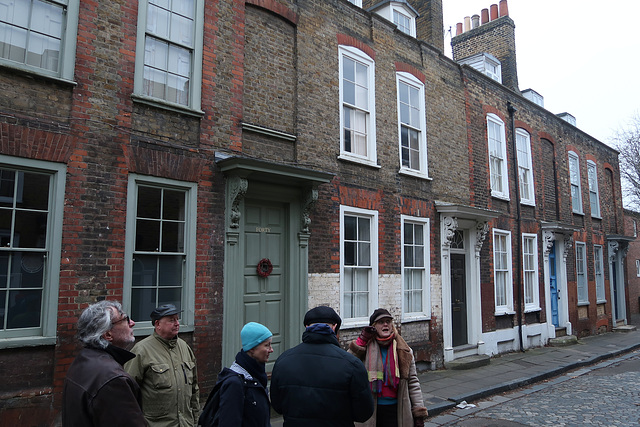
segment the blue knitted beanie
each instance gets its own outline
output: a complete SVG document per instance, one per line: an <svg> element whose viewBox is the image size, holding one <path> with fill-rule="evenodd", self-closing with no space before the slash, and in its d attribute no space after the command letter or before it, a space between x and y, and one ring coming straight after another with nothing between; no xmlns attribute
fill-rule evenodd
<svg viewBox="0 0 640 427"><path fill-rule="evenodd" d="M263 325L259 323L253 322L249 322L243 327L241 331L241 335L242 347L245 352L248 351L272 336L273 335L269 329Z"/></svg>

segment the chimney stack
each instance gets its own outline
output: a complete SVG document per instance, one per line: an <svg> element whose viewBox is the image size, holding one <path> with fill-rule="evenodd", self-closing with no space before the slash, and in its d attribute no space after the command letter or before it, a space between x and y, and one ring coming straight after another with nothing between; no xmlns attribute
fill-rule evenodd
<svg viewBox="0 0 640 427"><path fill-rule="evenodd" d="M415 0L410 2L419 14L416 20L416 24L417 38L426 42L437 48L444 53L444 41L442 0Z"/></svg>
<svg viewBox="0 0 640 427"><path fill-rule="evenodd" d="M502 75L502 84L519 93L515 44L515 24L508 14L508 7L507 0L500 0L499 4L492 4L489 9L482 9L480 19L480 25L472 27L470 17L464 17L464 31L453 37L451 42L454 61L458 61L478 54L487 53L500 60ZM462 25L460 23L456 28L461 29Z"/></svg>

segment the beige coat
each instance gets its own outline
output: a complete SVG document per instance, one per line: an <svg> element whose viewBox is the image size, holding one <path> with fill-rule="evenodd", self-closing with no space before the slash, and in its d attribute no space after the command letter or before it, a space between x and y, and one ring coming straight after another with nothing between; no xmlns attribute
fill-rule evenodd
<svg viewBox="0 0 640 427"><path fill-rule="evenodd" d="M427 410L423 403L422 394L412 350L400 335L396 334L397 350L400 375L400 379L398 387L398 427L414 427L414 417L418 418L427 416ZM366 356L366 347L358 346L355 339L350 343L348 351L364 361ZM375 407L373 416L364 423L356 423L357 426L371 427L375 427L376 423L377 403L374 395L374 401Z"/></svg>

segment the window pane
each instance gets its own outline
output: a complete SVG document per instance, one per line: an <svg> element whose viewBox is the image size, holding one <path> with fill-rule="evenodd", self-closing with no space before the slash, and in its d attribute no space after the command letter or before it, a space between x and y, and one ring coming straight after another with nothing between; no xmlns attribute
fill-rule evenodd
<svg viewBox="0 0 640 427"><path fill-rule="evenodd" d="M47 228L47 213L26 211L16 211L14 227L13 244L14 247L29 248L45 248Z"/></svg>
<svg viewBox="0 0 640 427"><path fill-rule="evenodd" d="M368 243L359 243L358 246L358 265L361 266L370 266L371 264L371 255L370 244Z"/></svg>
<svg viewBox="0 0 640 427"><path fill-rule="evenodd" d="M183 191L165 190L163 197L163 219L176 220L184 220L185 210L185 192Z"/></svg>
<svg viewBox="0 0 640 427"><path fill-rule="evenodd" d="M179 288L174 288L164 289L165 288L158 290L158 298L157 305L172 304L176 306L180 311L181 303L181 294L182 290Z"/></svg>
<svg viewBox="0 0 640 427"><path fill-rule="evenodd" d="M136 223L136 234L135 251L160 251L160 221L145 220L139 219Z"/></svg>
<svg viewBox="0 0 640 427"><path fill-rule="evenodd" d="M171 35L170 39L175 42L183 44L189 47L193 47L193 29L194 21L187 17L181 16L173 13L171 20Z"/></svg>
<svg viewBox="0 0 640 427"><path fill-rule="evenodd" d="M155 287L157 284L157 257L155 256L136 255L133 264L132 287Z"/></svg>
<svg viewBox="0 0 640 427"><path fill-rule="evenodd" d="M181 287L183 272L182 270L184 258L183 256L164 256L158 258L158 279L159 277L158 285L162 287Z"/></svg>
<svg viewBox="0 0 640 427"><path fill-rule="evenodd" d="M411 267L415 266L414 263L414 250L413 246L405 246L404 250L405 254L404 259L404 263L405 267Z"/></svg>
<svg viewBox="0 0 640 427"><path fill-rule="evenodd" d="M46 3L42 1L34 1L31 23L32 30L55 37L59 40L61 38L62 30L63 7L59 5L55 5L51 3Z"/></svg>
<svg viewBox="0 0 640 427"><path fill-rule="evenodd" d="M42 292L41 290L18 290L9 292L9 305L7 308L7 329L13 329L33 327L40 327Z"/></svg>
<svg viewBox="0 0 640 427"><path fill-rule="evenodd" d="M151 312L159 305L157 303L156 288L133 288L131 295L131 310L130 317L137 321L147 321Z"/></svg>
<svg viewBox="0 0 640 427"><path fill-rule="evenodd" d="M352 216L345 216L344 219L344 235L346 240L357 240L357 231L356 226L357 222L357 218Z"/></svg>
<svg viewBox="0 0 640 427"><path fill-rule="evenodd" d="M151 218L160 219L162 190L158 188L151 187L139 186L138 191L137 216L140 218ZM174 220L178 218L170 218Z"/></svg>
<svg viewBox="0 0 640 427"><path fill-rule="evenodd" d="M35 288L42 289L44 285L44 272L45 254L41 252L15 252L11 255L13 259L12 263L10 287L15 288Z"/></svg>
<svg viewBox="0 0 640 427"><path fill-rule="evenodd" d="M370 241L370 220L367 218L360 218L362 217L358 218L358 239L362 241Z"/></svg>
<svg viewBox="0 0 640 427"><path fill-rule="evenodd" d="M49 186L50 178L48 175L24 172L20 172L17 174L18 178L18 187L19 195L16 201L16 207L24 209L43 210L47 210L49 199Z"/></svg>
<svg viewBox="0 0 640 427"><path fill-rule="evenodd" d="M149 2L147 17L147 31L159 37L167 39L169 35L169 22L170 16L168 11L153 4Z"/></svg>
<svg viewBox="0 0 640 427"><path fill-rule="evenodd" d="M184 252L184 222L170 222L164 221L162 224L162 243L161 252Z"/></svg>

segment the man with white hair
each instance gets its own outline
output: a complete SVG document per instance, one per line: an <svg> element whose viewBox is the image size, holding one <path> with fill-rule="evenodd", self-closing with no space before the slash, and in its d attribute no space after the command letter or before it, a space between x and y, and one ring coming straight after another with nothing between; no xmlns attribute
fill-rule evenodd
<svg viewBox="0 0 640 427"><path fill-rule="evenodd" d="M133 327L136 323L123 312L120 302L104 300L87 307L80 316L77 326L77 336L84 346L71 365L64 381L62 413L62 424L66 427L110 426L129 427L147 426L141 407L141 394L138 384L123 370L123 364L136 356L127 350L134 342Z"/></svg>

